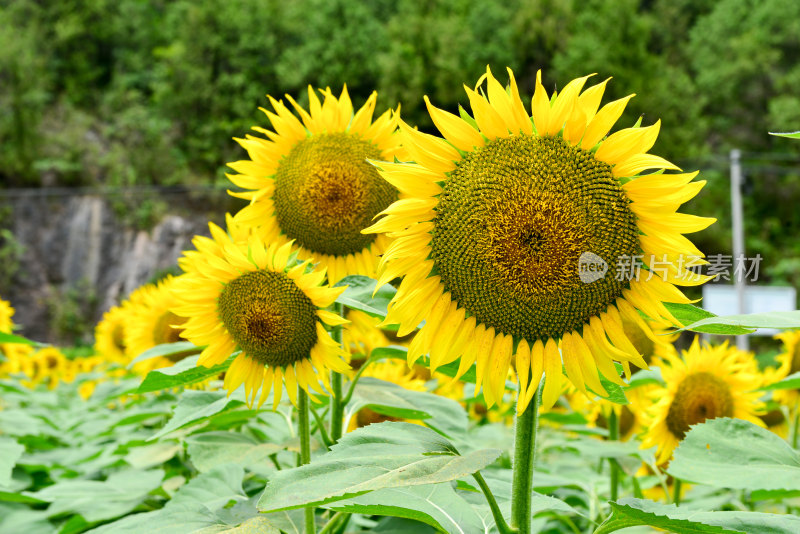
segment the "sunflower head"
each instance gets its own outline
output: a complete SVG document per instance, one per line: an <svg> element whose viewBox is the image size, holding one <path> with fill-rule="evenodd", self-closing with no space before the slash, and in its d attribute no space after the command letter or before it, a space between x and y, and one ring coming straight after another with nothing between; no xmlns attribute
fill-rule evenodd
<svg viewBox="0 0 800 534"><path fill-rule="evenodd" d="M124 362L126 351L125 334L128 323L129 325L130 307L127 300L124 305L113 307L105 313L95 329L95 352L99 354L110 361Z"/></svg>
<svg viewBox="0 0 800 534"><path fill-rule="evenodd" d="M425 99L432 118L444 139L425 134L399 122L404 147L414 163L380 163L381 175L400 190L400 199L381 213L386 216L365 231L386 234L395 240L381 259L379 283L405 276L390 307L387 321L400 324L399 334L412 331L424 318L425 325L410 346L409 361L429 352L434 367L462 358L461 373L477 362L477 383L490 405L501 398L506 373L513 361L520 383L518 410L525 410L543 374L547 376L543 397L545 408L553 405L562 390L562 362L567 376L579 391L606 394L599 377L622 383L612 361L647 367L642 351L633 344L624 326L626 321L655 343L654 336L645 318L679 324L662 302L689 302L674 284L694 285L705 279L681 267L679 255L695 255L699 264L703 255L682 234L701 230L714 221L675 212L699 191L704 182L690 183L697 174L663 174L664 170L679 170L671 163L648 152L658 136L660 123L623 129L608 136L630 96L599 107L607 80L583 91L589 76L570 81L558 95L547 95L538 74L530 113L522 103L512 71L505 89L488 70L477 85L486 84L483 92L465 87L474 117L460 117L437 108ZM643 256L645 274L638 278L615 275L616 265ZM657 259L661 274L648 276Z"/></svg>
<svg viewBox="0 0 800 534"><path fill-rule="evenodd" d="M128 323L124 330L124 339L123 343L130 359L134 358L150 348L162 344L183 341L182 332L182 324L186 319L174 314L171 310L175 300L172 291L175 280L171 275L155 284L148 284L138 289L131 295L129 307ZM170 361L160 358L147 361L146 365L136 371L146 371L158 366L168 365Z"/></svg>
<svg viewBox="0 0 800 534"><path fill-rule="evenodd" d="M181 265L186 273L176 280L174 293L176 301L171 311L185 319L183 337L199 346L205 346L198 364L210 367L223 362L236 350L240 351L226 373L224 387L231 392L244 383L247 401L253 405L257 391L261 388L260 407L274 385L274 406L279 402L284 383L292 401L296 403L297 385L308 391L312 389L322 392L317 377L327 386L329 368L341 372L348 369L338 345L328 334L322 324L337 325L345 323L344 319L324 309L332 304L345 288L322 286L326 272L311 270L309 261L298 262L291 242L279 246L274 243L267 248L255 234L243 242L230 237L241 232L231 220L230 235L211 223L211 238L197 236L194 241L197 251L185 254Z"/></svg>
<svg viewBox="0 0 800 534"><path fill-rule="evenodd" d="M311 259L327 267L330 281L335 282L349 274L374 275L378 257L385 250L386 240L383 236L361 234L376 215L397 199L397 191L391 184L383 180L369 160L394 159L399 148L395 133L398 114L389 110L373 121L377 94L373 93L355 114L346 86L338 98L328 89L321 91L323 101L310 86L308 111L287 95L299 118L281 101L269 97L274 111L265 111L275 131L253 128L269 137L265 139L249 135L237 140L248 152L251 159L229 164L238 174L228 175L232 182L248 191L235 194L252 202L235 216L239 222L263 227L266 241L282 244L294 239L300 259Z"/></svg>
<svg viewBox="0 0 800 534"><path fill-rule="evenodd" d="M659 463L668 461L675 448L692 426L710 419L728 417L744 419L764 427L760 417L764 406L757 389L761 384L762 379L753 355L725 344L717 346L701 346L696 338L690 348L680 356L669 356L658 362L666 386L656 388L649 393L651 401L644 414L647 430L642 443L643 448L658 446L657 457Z"/></svg>

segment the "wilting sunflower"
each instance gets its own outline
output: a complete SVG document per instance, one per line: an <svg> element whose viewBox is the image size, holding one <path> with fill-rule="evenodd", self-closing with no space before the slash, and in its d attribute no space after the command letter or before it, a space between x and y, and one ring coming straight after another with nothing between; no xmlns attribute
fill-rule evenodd
<svg viewBox="0 0 800 534"><path fill-rule="evenodd" d="M754 356L725 344L717 346L700 345L696 337L690 348L682 353L682 357L670 356L658 363L666 386L657 388L651 392L652 405L646 410L644 424L647 428L642 443L642 448L657 446L657 460L659 464L667 462L678 445L692 425L716 418L727 417L743 419L765 427L758 415L763 411L764 404L760 401L761 393L755 390L763 383Z"/></svg>
<svg viewBox="0 0 800 534"><path fill-rule="evenodd" d="M138 289L134 298L132 294L132 304L124 339L126 350L130 358L134 358L149 349L157 345L183 341L181 324L186 320L172 312L176 299L172 292L175 278L168 276L156 284L149 284Z"/></svg>
<svg viewBox="0 0 800 534"><path fill-rule="evenodd" d="M125 332L130 323L131 317L131 307L127 301L121 305L113 307L104 313L103 317L97 325L95 329L95 351L109 361L118 362L122 363L127 360L126 353Z"/></svg>
<svg viewBox="0 0 800 534"><path fill-rule="evenodd" d="M238 222L252 226L263 226L266 241L282 244L294 239L297 246L299 259L312 259L327 268L330 282L334 283L346 275L359 274L374 277L379 255L385 250L388 240L385 236L365 235L360 232L371 223L375 215L397 199L397 189L379 177L377 170L367 160L393 160L400 144L395 134L398 114L389 110L373 121L377 94L373 93L355 114L346 87L337 99L328 88L322 92L324 99L321 103L313 88L309 87L309 111L304 110L292 97L287 95L300 120L282 102L269 97L275 113L263 109L275 131L253 127L269 139L249 135L238 141L248 152L251 159L229 164L238 174L228 176L235 185L252 191L234 194L252 202L235 216Z"/></svg>
<svg viewBox="0 0 800 534"><path fill-rule="evenodd" d="M606 81L581 92L588 76L569 82L557 96L548 96L538 75L530 114L524 109L512 72L508 91L486 70L486 96L466 87L474 118L462 118L425 103L444 140L400 124L404 147L415 163L380 163L381 174L399 189L401 199L382 212L386 216L365 231L386 233L395 240L381 259L379 285L399 275L405 277L392 303L387 321L401 324L399 334L413 330L424 319L425 325L410 346L409 361L429 351L433 367L461 358L461 374L477 361L477 380L489 404L502 397L508 367L514 365L520 381L518 412L528 405L543 373L547 376L542 405L553 406L562 388L562 359L569 379L580 390L606 395L597 370L611 382L621 383L612 361L647 366L625 333L622 320L632 321L653 337L641 314L679 325L662 302L689 302L673 284L701 284L705 279L684 268L678 256L703 256L682 234L702 230L714 220L676 213L679 206L694 196L706 182L689 183L697 174L639 174L646 170L678 170L673 164L647 152L656 140L660 125L627 128L607 136L630 97L599 107ZM616 275L617 265L635 264L638 254L653 268L654 276L645 268L639 278ZM670 261L654 265L649 255Z"/></svg>
<svg viewBox="0 0 800 534"><path fill-rule="evenodd" d="M770 383L779 381L790 375L800 372L800 330L793 330L784 332L774 337L783 342L783 350L776 358L778 364L778 368L770 368L765 371L766 379ZM794 389L789 389L785 390L776 390L772 392L772 398L776 401L786 406L793 411L798 409L798 403L800 400L800 390Z"/></svg>
<svg viewBox="0 0 800 534"><path fill-rule="evenodd" d="M205 346L197 364L209 367L222 363L236 350L241 350L226 372L224 386L230 393L244 383L247 401L252 405L261 386L260 407L274 385L274 407L279 403L284 381L292 402L296 404L297 385L309 392L310 388L321 392L318 376L329 389L328 371L346 372L350 367L341 359L342 350L326 331L322 323L341 326L346 320L324 309L332 304L345 288L322 286L325 270L309 270L310 261L300 263L292 258L292 241L281 246L273 242L268 248L254 234L246 243L235 241L217 225L210 224L212 238L198 236L192 241L198 251L186 253L179 264L186 273L175 280L173 312L186 320L182 335L197 346ZM238 229L229 229L234 236Z"/></svg>

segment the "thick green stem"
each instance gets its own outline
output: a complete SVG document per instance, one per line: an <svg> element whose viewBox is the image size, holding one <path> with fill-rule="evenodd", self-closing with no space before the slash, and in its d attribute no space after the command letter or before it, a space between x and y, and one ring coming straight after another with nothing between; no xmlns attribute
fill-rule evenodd
<svg viewBox="0 0 800 534"><path fill-rule="evenodd" d="M497 502L487 483L485 481L480 472L477 472L472 475L478 483L489 505L499 533L502 534L512 534L516 531L509 527L504 518Z"/></svg>
<svg viewBox="0 0 800 534"><path fill-rule="evenodd" d="M792 438L791 443L793 448L798 449L798 442L800 434L800 406L798 406L794 409L796 410L792 432Z"/></svg>
<svg viewBox="0 0 800 534"><path fill-rule="evenodd" d="M326 525L320 530L319 534L331 534L337 531L342 524L342 523L346 521L349 515L348 513L339 511L335 513L330 519Z"/></svg>
<svg viewBox="0 0 800 534"><path fill-rule="evenodd" d="M298 385L298 420L300 443L300 465L309 464L311 460L309 399L304 389ZM315 514L314 507L310 506L305 508L305 530L306 534L315 534Z"/></svg>
<svg viewBox="0 0 800 534"><path fill-rule="evenodd" d="M332 392L331 405L330 434L331 443L335 444L342 437L343 431L343 418L345 406L342 395L342 388L343 378L341 374L336 372L331 372L331 394ZM342 326L335 326L332 332L334 340L341 344L342 342ZM344 315L344 306L337 302L334 306L334 312L342 316Z"/></svg>
<svg viewBox="0 0 800 534"><path fill-rule="evenodd" d="M619 466L614 458L609 458L610 474L610 500L615 502L618 498L619 474ZM612 408L609 417L609 440L615 441L619 439L619 419L613 407Z"/></svg>
<svg viewBox="0 0 800 534"><path fill-rule="evenodd" d="M682 486L682 481L679 479L674 479L673 490L673 502L676 506L680 506Z"/></svg>
<svg viewBox="0 0 800 534"><path fill-rule="evenodd" d="M517 416L515 431L515 446L513 464L512 501L512 526L520 534L531 534L533 474L538 418L538 408L541 391L538 387L528 407L521 415Z"/></svg>

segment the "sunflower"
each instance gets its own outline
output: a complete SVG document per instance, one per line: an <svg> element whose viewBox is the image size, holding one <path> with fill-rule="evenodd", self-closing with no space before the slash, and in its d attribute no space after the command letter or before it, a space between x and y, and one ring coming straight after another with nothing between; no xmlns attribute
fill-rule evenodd
<svg viewBox="0 0 800 534"><path fill-rule="evenodd" d="M800 330L790 330L774 336L783 343L783 352L776 357L777 363L779 364L777 368L769 368L764 372L770 383L779 381L792 374L800 372ZM800 390L794 389L787 389L785 390L776 390L772 392L772 398L777 402L788 407L792 411L797 410L800 399Z"/></svg>
<svg viewBox="0 0 800 534"><path fill-rule="evenodd" d="M619 424L619 440L626 441L639 434L645 429L643 422L643 414L651 403L650 398L658 386L657 384L648 383L624 390L629 404L622 405L603 399L598 399L593 402L586 399L584 395L576 393L570 397L570 404L573 410L585 416L591 426L607 429L611 412L615 411Z"/></svg>
<svg viewBox="0 0 800 534"><path fill-rule="evenodd" d="M414 330L423 318L427 321L409 349L409 362L429 351L433 367L461 358L461 374L477 361L477 380L490 404L502 397L507 370L512 364L519 376L518 412L524 411L544 374L547 378L543 393L543 407L553 406L562 390L562 360L567 378L580 390L606 395L597 370L611 382L622 383L612 361L647 366L623 329L624 318L652 334L642 317L679 324L662 302L689 302L673 284L693 285L706 281L679 262L680 255L703 256L682 234L702 230L715 220L676 213L676 209L698 192L705 182L690 183L697 173L664 175L663 170L679 170L669 162L647 152L656 140L660 125L626 128L606 137L630 97L599 107L606 81L581 92L588 76L569 82L557 96L548 97L538 74L530 115L525 111L511 70L508 91L487 71L479 83L485 81L487 97L466 87L474 117L459 117L437 108L425 98L432 118L444 140L400 124L404 147L415 163L379 163L382 175L399 189L401 199L382 212L385 216L365 232L384 232L394 240L379 264L379 285L404 274L386 320L400 324L399 334ZM614 275L617 267L642 255L645 269L639 278ZM659 275L649 276L647 266L659 270ZM640 176L645 169L660 172Z"/></svg>
<svg viewBox="0 0 800 534"><path fill-rule="evenodd" d="M127 300L122 305L113 307L104 313L103 317L97 325L95 329L95 352L110 361L122 363L126 361L126 353L125 332L130 320L130 312L131 306Z"/></svg>
<svg viewBox="0 0 800 534"><path fill-rule="evenodd" d="M12 333L13 328L14 324L12 320L12 316L14 315L15 311L9 302L0 299L0 333Z"/></svg>
<svg viewBox="0 0 800 534"><path fill-rule="evenodd" d="M361 354L363 358L368 358L373 349L390 345L392 343L385 334L378 326L381 320L366 313L358 310L347 310L346 317L349 323L344 326L342 330L342 346L348 350L351 355Z"/></svg>
<svg viewBox="0 0 800 534"><path fill-rule="evenodd" d="M395 134L398 114L389 110L372 121L378 93L373 93L355 114L346 86L338 99L327 89L321 92L324 98L321 103L313 89L308 87L309 111L304 110L291 96L286 96L300 117L296 117L283 102L269 97L275 113L262 109L271 121L274 131L253 127L270 139L265 139L249 135L237 140L247 151L251 159L229 164L238 174L228 176L234 184L249 191L233 194L252 202L235 216L237 221L250 226L263 226L266 241L282 244L295 239L300 259L312 259L328 269L331 284L347 275L358 274L374 277L379 255L386 249L387 237L361 234L361 230L370 224L375 215L397 199L397 190L379 177L377 170L366 160L393 159L398 154L399 142Z"/></svg>
<svg viewBox="0 0 800 534"><path fill-rule="evenodd" d="M297 385L309 393L312 388L322 393L317 377L329 388L328 371L345 372L350 368L341 358L344 354L338 343L331 338L322 324L341 325L347 321L334 313L322 309L331 305L346 288L321 286L326 274L324 270L309 270L310 261L298 262L293 258L292 241L281 246L274 242L268 247L254 234L245 244L233 239L217 225L210 224L211 238L197 236L193 241L197 252L185 254L180 264L185 272L175 282L173 312L186 320L182 336L198 346L205 346L197 364L209 367L223 363L236 349L240 351L225 374L224 386L230 393L244 383L247 401L251 406L261 385L260 407L274 385L274 407L279 403L283 382L292 401L296 405ZM231 236L240 230L232 227Z"/></svg>
<svg viewBox="0 0 800 534"><path fill-rule="evenodd" d="M171 311L176 299L172 292L175 280L172 276L168 276L156 284L150 284L140 287L132 296L130 314L128 318L128 325L124 333L124 343L129 358L133 359L150 348L162 344L183 341L181 324L186 320ZM168 360L164 359L163 363L168 364Z"/></svg>
<svg viewBox="0 0 800 534"><path fill-rule="evenodd" d="M764 404L760 400L761 393L755 390L763 383L754 356L725 344L717 346L700 345L696 337L690 348L682 353L682 357L669 356L659 363L665 386L656 388L651 394L652 403L644 414L647 430L642 441L642 448L657 446L657 460L659 464L667 462L675 449L692 425L714 418L727 417L743 419L763 427L765 426L758 416L763 412Z"/></svg>

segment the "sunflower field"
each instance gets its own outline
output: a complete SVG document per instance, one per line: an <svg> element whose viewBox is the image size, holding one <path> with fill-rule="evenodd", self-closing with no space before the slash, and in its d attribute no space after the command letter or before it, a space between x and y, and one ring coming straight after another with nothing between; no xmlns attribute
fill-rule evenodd
<svg viewBox="0 0 800 534"><path fill-rule="evenodd" d="M616 126L632 96L604 99L608 81L581 76L548 93L537 74L530 101L523 101L512 69L497 77L489 68L464 88L470 106L455 114L424 101L438 135L428 134L403 120L400 108L383 108L376 93L355 104L346 90L308 88L306 106L290 95L268 98L267 124L237 140L247 157L229 164L230 193L247 204L195 239L178 261L179 272L138 288L97 323L93 348L56 347L17 336L12 305L0 300L0 533L422 533L643 532L785 534L800 533L800 311L718 317L698 307L681 291L709 281L704 254L685 236L707 228L715 219L679 211L706 183L652 152L661 123ZM701 339L697 334L741 335L763 327L779 328L782 350L768 361L718 338Z"/></svg>

